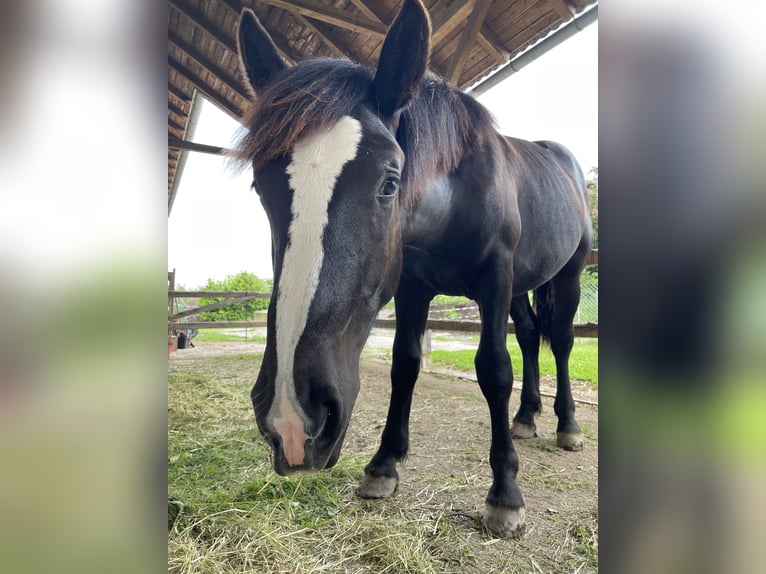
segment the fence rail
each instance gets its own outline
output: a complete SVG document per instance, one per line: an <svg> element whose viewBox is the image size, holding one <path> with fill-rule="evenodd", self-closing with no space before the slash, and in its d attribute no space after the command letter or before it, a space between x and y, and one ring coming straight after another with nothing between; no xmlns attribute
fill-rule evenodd
<svg viewBox="0 0 766 574"><path fill-rule="evenodd" d="M229 329L244 328L260 328L268 326L265 321L228 321L192 322L178 323L179 319L195 315L201 312L217 309L257 298L270 298L272 294L267 292L247 291L185 291L175 290L169 274L168 307L168 329L198 329L221 328ZM429 319L426 328L433 331L478 333L481 329L480 321ZM197 298L226 298L226 300L173 313L173 299L182 297ZM598 338L598 322L587 321L574 323L574 333L576 337ZM374 328L395 329L397 319L377 319ZM595 315L591 312L578 313L578 317L589 319L597 316L598 295L596 286L595 297ZM590 254L587 265L598 265L598 250L593 250ZM588 291L584 288L581 303L593 298L588 296ZM508 321L508 333L515 333L513 322Z"/></svg>

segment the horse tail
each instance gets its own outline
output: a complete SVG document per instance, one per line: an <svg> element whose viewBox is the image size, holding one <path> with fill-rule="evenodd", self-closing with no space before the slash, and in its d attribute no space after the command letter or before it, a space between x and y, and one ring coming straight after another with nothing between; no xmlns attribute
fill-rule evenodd
<svg viewBox="0 0 766 574"><path fill-rule="evenodd" d="M550 338L551 330L554 318L554 288L551 282L547 282L534 290L534 299L533 303L538 325L539 332L544 343L550 344Z"/></svg>

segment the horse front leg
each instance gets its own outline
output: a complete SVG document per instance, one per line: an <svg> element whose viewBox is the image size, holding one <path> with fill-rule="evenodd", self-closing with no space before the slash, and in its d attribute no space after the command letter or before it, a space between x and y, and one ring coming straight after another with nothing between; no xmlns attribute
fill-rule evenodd
<svg viewBox="0 0 766 574"><path fill-rule="evenodd" d="M475 360L476 373L481 390L488 404L491 423L490 463L493 474L493 482L486 499L483 521L485 526L496 535L505 538L516 538L523 534L525 527L525 509L521 492L516 483L519 461L512 442L509 421L509 402L513 380L511 361L506 346L507 324L510 301L503 298L503 293L509 293L510 289L499 288L480 293L479 302L482 319L481 337Z"/></svg>
<svg viewBox="0 0 766 574"><path fill-rule="evenodd" d="M380 447L364 470L365 474L357 492L362 498L386 498L392 495L398 486L399 478L396 464L406 457L409 444L409 419L413 390L419 373L422 351L422 338L426 325L431 295L415 289L403 282L395 295L396 324L391 373L392 390L386 422L382 435Z"/></svg>

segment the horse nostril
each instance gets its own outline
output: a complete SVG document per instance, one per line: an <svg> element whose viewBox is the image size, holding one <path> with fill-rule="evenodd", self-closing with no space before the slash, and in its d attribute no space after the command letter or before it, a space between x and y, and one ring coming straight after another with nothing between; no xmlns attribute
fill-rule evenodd
<svg viewBox="0 0 766 574"><path fill-rule="evenodd" d="M271 432L262 434L269 447L276 453L280 452L281 446L281 441L278 434Z"/></svg>
<svg viewBox="0 0 766 574"><path fill-rule="evenodd" d="M331 439L336 436L340 418L341 410L339 401L333 399L329 399L324 401L320 408L319 415L317 419L317 429L314 435L316 437L324 436Z"/></svg>

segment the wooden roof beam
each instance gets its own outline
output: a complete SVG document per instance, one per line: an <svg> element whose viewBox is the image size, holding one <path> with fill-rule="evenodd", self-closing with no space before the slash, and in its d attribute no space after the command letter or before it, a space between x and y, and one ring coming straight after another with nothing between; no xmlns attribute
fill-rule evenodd
<svg viewBox="0 0 766 574"><path fill-rule="evenodd" d="M190 105L193 95L188 94L184 92L178 87L168 82L168 91L171 93L184 103Z"/></svg>
<svg viewBox="0 0 766 574"><path fill-rule="evenodd" d="M474 5L473 1L468 0L464 2L454 1L449 7L432 16L432 26L431 45L436 46L462 22L467 18L472 10Z"/></svg>
<svg viewBox="0 0 766 574"><path fill-rule="evenodd" d="M168 109L172 112L178 116L182 117L186 117L187 116L187 112L185 112L179 107L169 100L168 103Z"/></svg>
<svg viewBox="0 0 766 574"><path fill-rule="evenodd" d="M319 21L312 22L310 19L295 13L294 17L320 39L333 53L337 57L345 57L349 52L348 48L331 39L331 31L329 25Z"/></svg>
<svg viewBox="0 0 766 574"><path fill-rule="evenodd" d="M371 20L380 22L387 25L391 22L387 22L383 13L377 6L369 6L365 0L351 0L351 3L365 16Z"/></svg>
<svg viewBox="0 0 766 574"><path fill-rule="evenodd" d="M185 78L191 83L208 99L234 118L238 120L242 117L243 111L230 104L204 81L198 76L189 70L184 69L182 65L169 57L168 62L169 67L177 73Z"/></svg>
<svg viewBox="0 0 766 574"><path fill-rule="evenodd" d="M465 29L462 34L456 51L451 60L448 69L448 80L454 84L457 84L464 68L465 64L484 23L492 0L476 0L472 11Z"/></svg>
<svg viewBox="0 0 766 574"><path fill-rule="evenodd" d="M168 41L210 73L212 74L244 100L247 100L248 91L241 82L233 77L227 72L211 61L205 56L201 54L192 46L187 43L171 30L168 30Z"/></svg>
<svg viewBox="0 0 766 574"><path fill-rule="evenodd" d="M277 32L269 29L269 33L282 56L289 64L293 64L300 59L300 55L295 52L284 37ZM223 0L223 5L239 18L244 4L237 0ZM239 50L234 50L237 55ZM237 30L234 30L234 34L236 34Z"/></svg>
<svg viewBox="0 0 766 574"><path fill-rule="evenodd" d="M432 30L431 44L435 47L451 33L461 22L465 21L474 10L475 3L469 0L464 3L454 1L449 7L434 15L432 19ZM499 64L505 63L510 55L510 52L498 47L503 45L491 31L487 25L482 25L480 32L476 39L482 49L486 52Z"/></svg>
<svg viewBox="0 0 766 574"><path fill-rule="evenodd" d="M185 127L178 122L178 121L171 117L168 117L168 125L179 130L183 133L185 133Z"/></svg>
<svg viewBox="0 0 766 574"><path fill-rule="evenodd" d="M574 8L569 5L563 0L547 0L548 3L551 4L554 9L560 17L563 22L567 22L573 18L575 13Z"/></svg>
<svg viewBox="0 0 766 574"><path fill-rule="evenodd" d="M482 27L480 33L477 38L478 43L484 51L492 57L498 64L502 64L506 63L511 53L502 48L503 42L498 39L485 23Z"/></svg>
<svg viewBox="0 0 766 574"><path fill-rule="evenodd" d="M342 10L315 0L260 0L265 4L271 5L289 12L312 18L358 33L383 38L386 32L386 26L367 17L350 15L347 10Z"/></svg>
<svg viewBox="0 0 766 574"><path fill-rule="evenodd" d="M225 155L231 150L218 146L214 146L188 141L173 137L168 137L168 145L169 149L186 150L216 155Z"/></svg>
<svg viewBox="0 0 766 574"><path fill-rule="evenodd" d="M212 37L220 44L235 55L238 53L236 44L228 37L219 32L214 24L209 20L205 16L200 10L182 3L177 0L168 0L171 7L195 23L197 27Z"/></svg>

